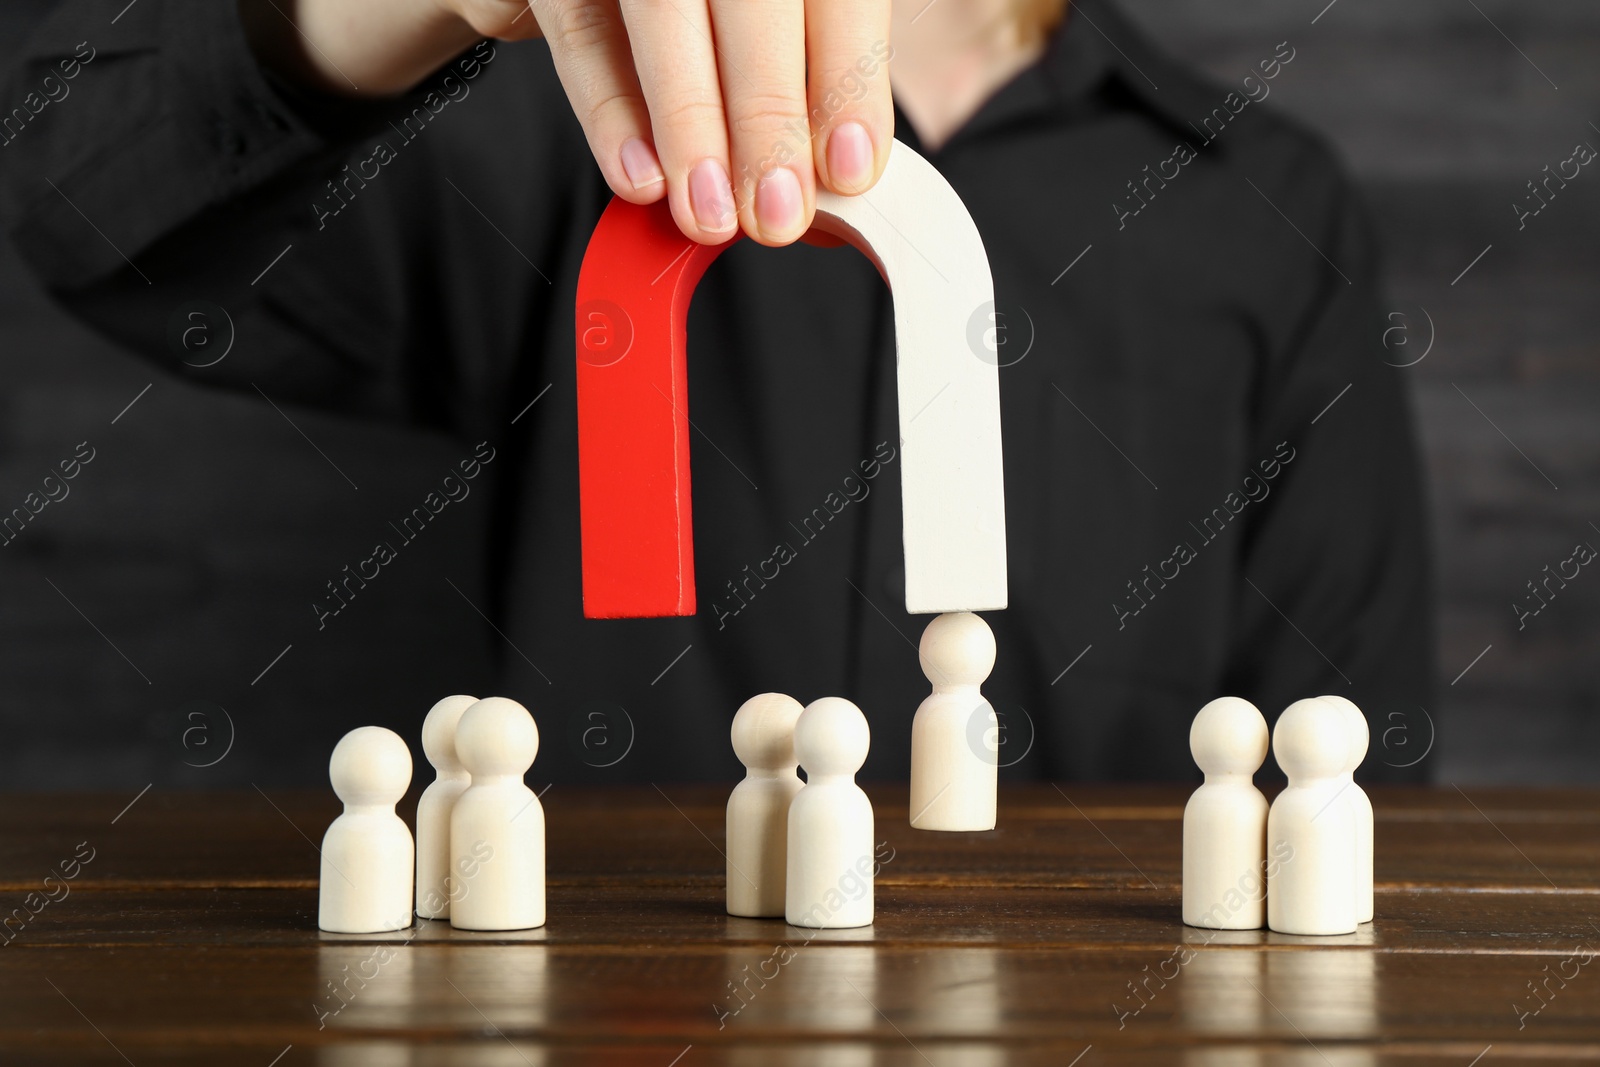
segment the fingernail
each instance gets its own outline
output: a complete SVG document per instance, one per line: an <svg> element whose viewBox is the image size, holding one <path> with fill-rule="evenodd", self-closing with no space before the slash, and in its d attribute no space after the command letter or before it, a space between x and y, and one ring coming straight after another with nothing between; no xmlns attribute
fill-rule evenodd
<svg viewBox="0 0 1600 1067"><path fill-rule="evenodd" d="M635 137L627 140L621 145L620 154L623 169L635 189L641 189L664 181L664 174L655 153L651 147L640 138Z"/></svg>
<svg viewBox="0 0 1600 1067"><path fill-rule="evenodd" d="M755 200L755 212L757 224L763 236L771 240L786 240L795 237L802 221L804 209L804 201L799 179L792 169L785 167L773 167L763 176L757 185Z"/></svg>
<svg viewBox="0 0 1600 1067"><path fill-rule="evenodd" d="M830 135L826 151L829 176L835 186L845 190L864 189L871 178L874 159L873 144L867 131L860 123L852 121L839 126Z"/></svg>
<svg viewBox="0 0 1600 1067"><path fill-rule="evenodd" d="M690 205L697 222L702 229L710 233L720 233L733 228L736 224L732 193L726 170L718 160L706 159L695 166L689 174L689 191Z"/></svg>

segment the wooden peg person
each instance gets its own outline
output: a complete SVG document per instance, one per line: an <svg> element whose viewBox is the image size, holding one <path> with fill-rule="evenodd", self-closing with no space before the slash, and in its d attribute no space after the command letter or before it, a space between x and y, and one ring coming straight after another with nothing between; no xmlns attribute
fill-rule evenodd
<svg viewBox="0 0 1600 1067"><path fill-rule="evenodd" d="M1268 820L1268 846L1278 864L1268 882L1268 925L1275 932L1326 936L1354 932L1357 927L1354 868L1356 844L1352 815L1340 794L1350 749L1350 726L1339 707L1318 697L1297 701L1284 710L1273 730L1273 751L1289 783L1271 804Z"/></svg>
<svg viewBox="0 0 1600 1067"><path fill-rule="evenodd" d="M817 928L847 928L871 925L874 914L874 815L870 801L853 779L868 755L871 734L863 713L847 699L828 697L809 704L796 721L794 748L808 778L789 805L785 913L789 925Z"/></svg>
<svg viewBox="0 0 1600 1067"><path fill-rule="evenodd" d="M539 799L522 780L536 758L540 739L533 718L519 702L493 696L476 702L463 711L456 730L456 754L473 780L455 803L451 820L452 890L450 924L457 928L492 931L541 927L546 921L545 876L545 819Z"/></svg>
<svg viewBox="0 0 1600 1067"><path fill-rule="evenodd" d="M344 812L331 823L322 841L319 889L319 928L338 933L371 933L408 928L412 922L414 844L411 832L393 809L411 784L412 758L403 738L384 727L368 726L349 731L335 746L329 765L330 783L344 805Z"/></svg>
<svg viewBox="0 0 1600 1067"><path fill-rule="evenodd" d="M1351 746L1346 772L1342 777L1343 802L1349 807L1354 825L1356 852L1354 865L1357 920L1362 923L1373 921L1374 912L1374 814L1370 798L1352 777L1365 758L1370 744L1370 731L1366 716L1356 704L1345 697L1330 695L1320 698L1340 707L1349 725Z"/></svg>
<svg viewBox="0 0 1600 1067"><path fill-rule="evenodd" d="M453 695L440 700L428 712L422 728L422 743L425 755L436 772L436 779L427 786L418 801L416 817L416 915L430 919L448 919L450 912L450 821L455 802L470 783L470 777L456 756L455 733L461 714L478 698L465 695Z"/></svg>
<svg viewBox="0 0 1600 1067"><path fill-rule="evenodd" d="M782 917L785 912L788 813L791 800L804 784L798 776L794 740L795 725L804 708L797 700L783 694L769 693L752 697L739 708L731 725L731 740L736 755L748 771L731 793L726 810L726 907L729 914L748 917Z"/></svg>
<svg viewBox="0 0 1600 1067"><path fill-rule="evenodd" d="M979 687L992 671L997 654L993 633L982 618L968 611L939 615L926 627L919 646L919 663L934 689L915 712L912 729L909 811L913 828L945 831L972 831L994 829L997 820L998 718Z"/></svg>
<svg viewBox="0 0 1600 1067"><path fill-rule="evenodd" d="M1191 726L1189 747L1206 780L1190 797L1183 816L1182 913L1186 925L1218 929L1258 929L1265 923L1265 864L1268 803L1251 778L1266 758L1269 740L1267 725L1259 710L1249 702L1232 696L1215 699L1200 709Z"/></svg>

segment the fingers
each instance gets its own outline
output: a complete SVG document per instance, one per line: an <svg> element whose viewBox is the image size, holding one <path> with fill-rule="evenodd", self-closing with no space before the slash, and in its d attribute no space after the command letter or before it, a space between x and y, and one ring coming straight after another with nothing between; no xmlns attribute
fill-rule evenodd
<svg viewBox="0 0 1600 1067"><path fill-rule="evenodd" d="M540 0L531 8L548 43L556 71L585 133L590 149L614 193L638 205L652 203L667 193L665 176L652 144L650 119L635 69L629 41L617 0Z"/></svg>
<svg viewBox="0 0 1600 1067"><path fill-rule="evenodd" d="M802 0L710 0L731 153L731 171L741 226L752 239L771 245L788 244L809 228L816 196L805 88L805 14Z"/></svg>
<svg viewBox="0 0 1600 1067"><path fill-rule="evenodd" d="M887 161L894 132L887 65L890 0L535 0L532 10L593 153L614 193L640 205L667 197L675 221L686 236L702 243L721 243L742 227L755 241L784 245L804 234L812 222L818 185L849 196L874 185Z"/></svg>
<svg viewBox="0 0 1600 1067"><path fill-rule="evenodd" d="M621 0L621 8L632 45L633 60L648 108L656 146L667 181L669 204L678 227L691 239L705 243L722 243L736 233L739 221L728 171L728 139L707 0Z"/></svg>
<svg viewBox="0 0 1600 1067"><path fill-rule="evenodd" d="M877 181L887 163L893 136L893 114L888 68L893 49L889 45L890 0L807 0L805 14L809 74L808 95L816 173L821 183L836 193L849 195L866 191Z"/></svg>

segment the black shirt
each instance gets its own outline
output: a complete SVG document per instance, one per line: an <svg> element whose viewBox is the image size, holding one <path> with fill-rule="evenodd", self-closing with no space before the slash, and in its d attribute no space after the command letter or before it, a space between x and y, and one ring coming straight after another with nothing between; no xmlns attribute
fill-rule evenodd
<svg viewBox="0 0 1600 1067"><path fill-rule="evenodd" d="M494 455L476 474L492 506L487 614L505 638L502 693L525 701L547 734L535 774L556 781L728 777L737 772L726 728L739 703L762 690L856 700L874 728L867 778L907 775L910 718L928 690L914 648L926 619L904 613L890 294L856 250L738 245L717 260L699 287L689 324L697 617L594 621L580 616L572 294L587 238L609 197L540 43L482 43L397 103L335 101L286 89L255 64L231 2L144 0L112 23L121 0L68 0L34 37L6 97L19 99L76 55L72 101L4 123L0 196L10 237L59 301L110 336L196 382L269 392L273 399L445 430ZM1106 0L1076 2L1041 60L1002 89L930 159L964 199L988 248L999 314L1011 608L988 614L1000 655L985 690L1005 722L1007 775L1083 779L1189 778L1188 723L1201 704L1224 693L1253 699L1271 719L1295 698L1336 691L1363 705L1373 729L1372 777L1394 775L1378 757L1386 717L1430 704L1433 642L1423 489L1403 384L1384 359L1373 235L1330 149L1259 99L1294 68L1293 42L1268 47L1235 84L1212 84L1161 54ZM172 308L199 296L229 310L237 339L226 358L203 368L169 337ZM632 753L614 767L550 736L588 713L621 707L636 731ZM359 585L306 605L308 632L360 609ZM782 545L792 554L771 582L746 577ZM430 698L387 724L410 734ZM897 137L920 151L914 130L897 114ZM115 245L85 220L115 219ZM799 525L821 506L829 521Z"/></svg>

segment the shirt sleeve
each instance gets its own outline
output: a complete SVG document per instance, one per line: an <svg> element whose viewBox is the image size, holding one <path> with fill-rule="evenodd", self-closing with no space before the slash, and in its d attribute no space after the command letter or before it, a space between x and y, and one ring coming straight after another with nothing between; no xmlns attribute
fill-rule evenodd
<svg viewBox="0 0 1600 1067"><path fill-rule="evenodd" d="M29 40L5 96L36 101L39 111L5 126L0 146L0 215L16 248L59 302L103 333L140 354L205 384L270 391L273 400L449 427L441 378L467 369L452 350L450 332L418 321L447 301L418 301L432 225L417 202L437 201L438 174L430 164L445 136L423 127L451 124L442 114L472 92L494 58L495 44L483 41L402 98L361 102L298 92L258 65L232 0L66 0ZM405 155L407 175L372 181L374 139ZM486 272L505 269L509 288L523 283L521 261L490 247L475 266Z"/></svg>
<svg viewBox="0 0 1600 1067"><path fill-rule="evenodd" d="M1383 341L1388 324L1382 310L1375 243L1365 214L1333 158L1318 151L1290 181L1303 192L1295 203L1320 203L1320 225L1303 234L1319 252L1302 298L1272 324L1276 350L1267 361L1255 417L1255 484L1275 497L1247 529L1235 598L1233 649L1226 692L1250 693L1269 714L1303 697L1336 693L1351 699L1366 712L1372 741L1361 774L1367 780L1426 780L1437 755L1427 758L1434 739L1435 643L1429 529L1419 452L1408 395L1410 370L1389 362Z"/></svg>
<svg viewBox="0 0 1600 1067"><path fill-rule="evenodd" d="M51 287L78 286L121 270L164 235L218 203L236 197L328 145L290 107L253 62L234 4L146 0L118 14L114 0L75 0L61 5L28 43L6 97L45 96L47 106L9 133L4 201L7 225L18 247Z"/></svg>

